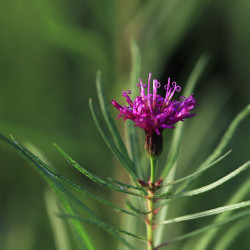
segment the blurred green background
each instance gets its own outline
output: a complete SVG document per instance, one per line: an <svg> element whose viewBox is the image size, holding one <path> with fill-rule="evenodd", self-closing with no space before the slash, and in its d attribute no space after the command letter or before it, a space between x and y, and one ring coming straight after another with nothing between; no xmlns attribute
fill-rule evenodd
<svg viewBox="0 0 250 250"><path fill-rule="evenodd" d="M11 134L34 151L42 155L61 172L95 193L123 206L124 200L116 194L109 192L90 182L71 168L52 146L53 141L62 146L72 157L102 178L115 177L127 183L128 179L117 161L113 158L94 125L89 111L88 100L91 96L97 102L95 80L97 70L101 69L108 99L122 100L121 91L129 88L131 68L131 39L135 38L141 51L142 61L141 75L145 82L150 71L160 82L167 82L168 75L184 87L188 76L201 54L205 52L210 55L210 61L195 91L195 96L199 104L196 109L197 117L188 120L177 175L182 176L192 172L198 165L212 150L234 116L248 104L250 89L250 34L249 30L250 18L250 1L180 0L146 0L120 1L108 0L62 0L10 1L2 0L0 4L0 133L7 136ZM45 206L44 195L47 185L43 179L14 150L1 144L0 151L0 250L56 249ZM230 145L233 152L221 167L209 172L196 186L215 180L241 165L249 158L250 121L248 118L240 127ZM230 194L248 178L249 171L221 187L201 197L191 198L191 202L183 201L174 212L179 215L195 212L221 206L230 198ZM117 249L113 239L103 231L90 226L94 236L98 238L97 249ZM116 226L119 216L92 201L84 199L101 216ZM250 244L248 228L235 239L229 249L247 249ZM181 231L195 229L208 222L204 220L183 224ZM117 111L111 107L114 119L117 115ZM180 249L180 245L176 245L167 249ZM122 127L123 123L120 119L117 124Z"/></svg>

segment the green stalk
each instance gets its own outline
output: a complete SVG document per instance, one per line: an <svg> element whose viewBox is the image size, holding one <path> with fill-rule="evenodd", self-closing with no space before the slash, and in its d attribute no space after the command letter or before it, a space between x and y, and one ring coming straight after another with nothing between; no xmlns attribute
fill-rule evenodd
<svg viewBox="0 0 250 250"><path fill-rule="evenodd" d="M155 176L156 168L156 164L157 158L154 157L150 157L151 167L151 171L150 182L153 184L155 181Z"/></svg>
<svg viewBox="0 0 250 250"><path fill-rule="evenodd" d="M147 224L147 240L148 250L154 250L154 239L153 234L155 214L154 213L154 206L155 196L154 198L155 190L154 184L155 182L156 162L156 158L154 157L150 157L151 166L150 185L148 190L148 194L147 199L148 208L150 212L147 217L146 226Z"/></svg>

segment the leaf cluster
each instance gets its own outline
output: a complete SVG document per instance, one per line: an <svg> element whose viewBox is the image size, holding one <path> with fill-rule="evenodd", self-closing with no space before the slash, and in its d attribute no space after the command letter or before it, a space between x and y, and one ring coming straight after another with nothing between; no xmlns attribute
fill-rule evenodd
<svg viewBox="0 0 250 250"><path fill-rule="evenodd" d="M93 241L90 237L86 228L81 222L89 223L101 227L113 236L128 248L134 249L134 246L123 236L126 235L141 241L146 241L145 237L106 223L103 219L98 216L88 207L74 194L73 190L98 202L108 207L137 219L141 222L145 221L145 216L149 213L144 204L147 198L147 188L140 186L138 180L143 177L141 169L141 164L142 160L137 148L138 138L131 124L127 125L126 129L128 149L125 145L117 127L112 118L107 102L102 82L101 73L98 71L96 83L97 90L102 118L98 111L91 98L89 102L91 113L94 121L101 135L109 148L115 157L129 174L132 184L126 184L111 178L105 180L92 173L69 156L62 148L55 144L54 145L61 155L66 159L69 164L82 174L97 184L114 191L126 194L131 197L127 204L127 210L90 192L59 173L30 151L14 138L11 140L2 135L0 137L1 140L15 148L18 152L28 160L47 182L54 191L64 207L65 213L57 215L62 218L71 220L74 227L78 235L79 243L82 249L95 249ZM163 178L164 182L156 193L160 218L164 218L167 210L172 201L177 198L199 195L214 189L235 177L247 169L250 165L249 161L244 164L225 176L212 183L196 189L189 189L191 184L200 176L210 170L227 156L231 151L225 152L226 148L239 125L250 113L250 107L248 106L238 114L229 126L217 147L209 157L199 166L195 172L176 180L171 177L171 172L176 168L183 130L184 128L183 124L179 124L174 132L171 148L168 159L159 177ZM158 244L157 249L170 244L189 238L193 237L219 227L233 221L249 215L250 211L249 209L231 215L232 212L239 209L250 207L250 201L243 201L238 200L239 195L236 191L233 202L217 208L165 220L160 220L157 224L157 230L159 237L163 234L163 225L201 218L219 214L214 222L207 226ZM190 95L199 79L206 66L209 59L207 55L203 55L198 61L190 75L184 95ZM136 42L132 40L133 70L131 76L131 81L135 82L140 73L140 54ZM212 240L214 234L211 234L199 243L204 250ZM130 199L137 200L136 206Z"/></svg>

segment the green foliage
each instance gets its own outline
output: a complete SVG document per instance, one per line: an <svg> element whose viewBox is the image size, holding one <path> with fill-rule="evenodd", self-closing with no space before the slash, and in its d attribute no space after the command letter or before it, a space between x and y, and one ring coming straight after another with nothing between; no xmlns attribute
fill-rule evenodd
<svg viewBox="0 0 250 250"><path fill-rule="evenodd" d="M147 181L149 177L149 162L143 153L142 135L132 123L126 122L124 135L122 121L115 122L116 111L109 110L110 101L121 90L132 89L132 99L137 92L136 81L150 72L163 82L169 75L185 86L185 96L193 92L199 104L196 118L186 124L179 124L173 132L166 132L165 151L159 163L159 176L164 178L163 187L156 192L159 197L157 222L176 220L189 212L191 218L208 211L224 212L213 216L211 221L195 220L156 227L157 242L171 249L228 249L245 248L249 246L248 238L242 232L249 229L246 218L250 210L234 213L249 197L250 185L246 174L239 175L248 168L249 146L249 105L233 121L224 134L224 129L229 121L249 101L249 57L246 52L249 47L249 3L242 1L219 2L210 0L204 1L193 0L185 1L112 1L53 1L47 0L30 1L1 1L0 30L2 38L0 42L0 130L3 135L13 134L17 138L22 138L24 146L1 135L0 157L1 161L0 178L1 216L0 249L9 250L13 249L38 250L60 248L59 244L54 244L42 199L45 183L28 168L25 161L16 156L16 150L29 161L53 190L61 205L59 213L64 226L74 228L67 231L70 249L124 249L131 248L141 249L147 245L136 236L145 234L144 219L149 212L145 204L146 189L137 184L138 178ZM49 146L54 140L72 155L55 146L72 167L65 168L66 162L54 153L54 148ZM106 149L93 123L90 113L110 150ZM100 109L98 113L94 75L99 68L96 83ZM60 225L56 223L51 230L56 234ZM57 216L50 206L50 218ZM89 112L88 97L95 97L90 102L91 112ZM234 221L226 231L222 226ZM215 143L223 133L220 143L215 148ZM43 153L53 162L48 165ZM29 145L39 145L39 150ZM118 222L118 227L110 226ZM189 232L189 227L197 230ZM12 151L6 145L14 147ZM116 241L122 242L118 247ZM116 160L112 160L112 152Z"/></svg>
<svg viewBox="0 0 250 250"><path fill-rule="evenodd" d="M143 212L138 209L131 203L127 202L128 207L134 212L128 211L91 193L78 185L59 174L21 144L13 138L13 142L1 135L1 139L16 149L29 161L48 183L57 195L67 213L66 215L59 215L63 218L71 219L74 226L78 234L81 248L95 249L92 242L83 226L78 221L82 221L99 226L114 236L129 248L134 247L130 244L117 233L121 233L146 241L147 239L106 223L78 199L75 195L65 188L62 184L66 184L72 188L89 197L101 203L118 211L131 215L138 216L137 214L145 215L149 212ZM123 143L120 135L114 123L112 122L110 112L105 106L105 99L101 82L100 73L98 73L97 82L97 88L102 111L115 143L107 136L107 132L91 100L90 106L94 120L101 134L114 155L131 175L134 179L137 186L138 184L134 166ZM234 132L240 123L249 113L249 105L232 122L215 151L194 173L175 181L162 185L163 188L169 185L179 184L184 181L185 188L189 186L192 181L228 155L230 151L223 155L217 159L229 142ZM132 195L146 198L145 189L135 186L122 183L111 178L106 181L91 173L80 165L63 151L60 147L55 144L55 146L68 162L80 172L93 181L109 189ZM180 190L176 192L173 191L156 195L157 198L166 198L171 202L172 198L180 197L191 196L203 193L223 184L231 179L235 177L250 166L249 161L217 181L204 187L188 191L184 191ZM250 201L246 201L201 212L175 218L159 222L157 225L169 224L184 221L196 219L246 207L250 205ZM215 223L208 226L166 242L159 245L156 249L175 242L195 236L210 229L224 224L248 214L248 213L240 213L232 218L223 220ZM86 216L79 215L75 212L74 206L78 206ZM126 189L140 190L140 193L127 191ZM176 142L176 136L172 139ZM170 206L169 202L164 205ZM178 141L181 139L178 134ZM161 207L164 206L162 202Z"/></svg>

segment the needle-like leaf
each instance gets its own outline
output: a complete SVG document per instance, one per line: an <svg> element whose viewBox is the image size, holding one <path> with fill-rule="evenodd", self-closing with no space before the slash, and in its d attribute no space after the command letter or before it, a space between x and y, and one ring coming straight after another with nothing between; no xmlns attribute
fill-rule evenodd
<svg viewBox="0 0 250 250"><path fill-rule="evenodd" d="M131 163L126 157L126 155L123 155L120 151L115 145L109 137L108 135L108 131L106 129L97 112L91 99L90 98L89 103L91 112L96 125L98 129L105 141L108 146L114 155L120 162L124 168L128 171L131 176L135 181L139 179L138 178L135 172L134 166Z"/></svg>
<svg viewBox="0 0 250 250"><path fill-rule="evenodd" d="M221 207L205 211L188 215L175 218L174 219L166 220L162 222L158 223L158 225L169 224L184 221L191 220L195 219L209 216L232 210L234 210L250 206L250 201L244 201L246 202L242 202L231 205Z"/></svg>
<svg viewBox="0 0 250 250"><path fill-rule="evenodd" d="M60 217L65 218L75 219L87 222L98 226L104 229L109 232L118 232L126 235L131 236L138 239L143 241L147 241L147 239L143 237L133 234L127 231L120 229L122 228L117 227L107 224L104 222L91 219L88 218L80 215L59 215Z"/></svg>
<svg viewBox="0 0 250 250"><path fill-rule="evenodd" d="M112 190L137 196L142 197L144 197L143 196L137 193L128 191L110 183L109 181L104 180L97 176L91 173L80 165L67 154L57 145L54 142L54 145L58 151L62 154L67 161L80 172L93 181Z"/></svg>
<svg viewBox="0 0 250 250"><path fill-rule="evenodd" d="M155 247L155 250L157 250L164 246L165 246L181 241L189 238L194 237L198 235L206 232L210 230L224 225L228 223L236 220L247 216L250 215L250 209L247 210L231 216L228 218L212 224L191 232L178 237L172 240L167 241Z"/></svg>
<svg viewBox="0 0 250 250"><path fill-rule="evenodd" d="M221 185L226 182L235 177L243 171L247 169L250 165L250 161L249 161L247 162L238 168L222 178L210 184L200 188L188 191L183 191L185 192L179 191L177 191L174 195L169 197L169 193L162 194L160 195L156 195L156 197L160 198L164 197L165 194L167 198L184 197L197 195L211 190Z"/></svg>
<svg viewBox="0 0 250 250"><path fill-rule="evenodd" d="M66 211L73 216L75 213L73 208L69 201L73 201L75 203L79 204L79 201L64 187L57 181L54 175L50 173L39 163L38 159L40 160L38 157L33 154L27 149L14 139L13 138L14 142L13 142L4 136L0 135L0 139L4 141L8 144L10 145L20 152L22 156L24 156L35 168L48 183L58 196L58 197L62 203ZM89 249L93 250L95 249L93 244L90 239L84 227L76 220L72 220L72 222L79 236L78 238L82 240L78 241L84 250L85 246ZM85 213L86 213L93 218L97 219L97 218L91 210L84 205L82 203L82 206L81 206Z"/></svg>
<svg viewBox="0 0 250 250"><path fill-rule="evenodd" d="M187 176L171 182L170 183L162 184L162 186L165 186L178 184L184 181L191 179L193 180L198 177L213 166L219 162L224 158L230 153L232 152L231 150L229 151L218 159L213 162L202 169L195 172L194 173Z"/></svg>

